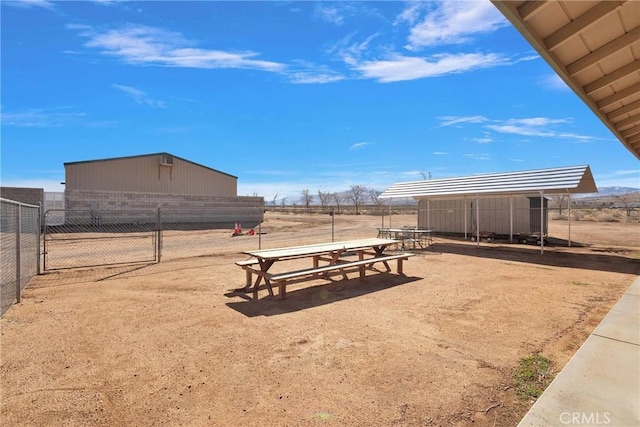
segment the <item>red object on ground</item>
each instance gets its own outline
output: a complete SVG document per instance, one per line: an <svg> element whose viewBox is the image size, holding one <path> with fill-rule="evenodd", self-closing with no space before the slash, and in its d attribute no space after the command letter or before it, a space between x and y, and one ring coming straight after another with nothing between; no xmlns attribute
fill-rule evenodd
<svg viewBox="0 0 640 427"><path fill-rule="evenodd" d="M236 222L234 228L232 236L242 235L242 231L241 226L240 224Z"/></svg>

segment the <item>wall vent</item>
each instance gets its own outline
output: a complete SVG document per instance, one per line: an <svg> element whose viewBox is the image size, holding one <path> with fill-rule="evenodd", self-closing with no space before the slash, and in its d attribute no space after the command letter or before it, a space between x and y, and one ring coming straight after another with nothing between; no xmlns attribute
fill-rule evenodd
<svg viewBox="0 0 640 427"><path fill-rule="evenodd" d="M173 166L174 164L174 159L172 155L161 155L160 158L160 165L163 166Z"/></svg>

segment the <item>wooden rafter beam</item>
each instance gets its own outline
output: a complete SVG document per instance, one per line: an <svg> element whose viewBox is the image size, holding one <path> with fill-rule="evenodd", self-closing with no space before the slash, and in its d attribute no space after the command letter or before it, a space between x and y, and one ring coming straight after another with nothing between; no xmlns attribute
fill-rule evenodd
<svg viewBox="0 0 640 427"><path fill-rule="evenodd" d="M583 87L583 89L586 94L590 94L595 92L631 74L640 70L640 58L612 72L607 75L588 84Z"/></svg>
<svg viewBox="0 0 640 427"><path fill-rule="evenodd" d="M529 0L522 3L519 7L518 5L517 11L521 19L525 21L531 17L543 7L545 6L546 1L533 0Z"/></svg>
<svg viewBox="0 0 640 427"><path fill-rule="evenodd" d="M568 74L572 76L621 50L634 44L640 42L640 26L630 31L595 50L570 64L566 67Z"/></svg>
<svg viewBox="0 0 640 427"><path fill-rule="evenodd" d="M633 127L621 132L622 136L626 138L628 138L635 135L640 134L640 125L637 125Z"/></svg>
<svg viewBox="0 0 640 427"><path fill-rule="evenodd" d="M640 123L640 114L636 114L625 119L614 123L615 127L620 130L623 130L629 126L631 126L637 123Z"/></svg>
<svg viewBox="0 0 640 427"><path fill-rule="evenodd" d="M630 113L630 112L640 108L640 100L637 100L625 106L615 110L611 112L606 115L607 119L613 121L614 119L626 114Z"/></svg>
<svg viewBox="0 0 640 427"><path fill-rule="evenodd" d="M640 92L640 83L636 83L628 87L602 99L596 102L598 108L602 109L614 103L622 100L639 92Z"/></svg>
<svg viewBox="0 0 640 427"><path fill-rule="evenodd" d="M549 50L553 50L571 38L577 35L584 30L621 6L625 1L603 1L598 4L566 25L565 25L544 39L545 45Z"/></svg>
<svg viewBox="0 0 640 427"><path fill-rule="evenodd" d="M628 138L627 142L635 148L637 148L636 149L640 147L640 135L636 135L636 136L629 138Z"/></svg>

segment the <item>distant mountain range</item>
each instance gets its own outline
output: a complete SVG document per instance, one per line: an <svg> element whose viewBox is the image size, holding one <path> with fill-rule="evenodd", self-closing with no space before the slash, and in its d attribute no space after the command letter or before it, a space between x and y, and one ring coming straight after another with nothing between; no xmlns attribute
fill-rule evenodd
<svg viewBox="0 0 640 427"><path fill-rule="evenodd" d="M599 188L597 193L589 193L577 194L572 197L576 198L601 197L613 196L618 195L640 192L640 188L625 187L617 186L611 186L609 187L603 187Z"/></svg>

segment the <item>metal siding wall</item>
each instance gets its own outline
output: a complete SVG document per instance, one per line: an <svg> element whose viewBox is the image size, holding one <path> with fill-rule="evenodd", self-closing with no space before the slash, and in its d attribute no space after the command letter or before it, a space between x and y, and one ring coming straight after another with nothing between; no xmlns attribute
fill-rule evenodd
<svg viewBox="0 0 640 427"><path fill-rule="evenodd" d="M70 165L66 165L66 188L72 190L131 191L140 192L166 192L158 168L159 159L154 155L153 157L142 157L91 162Z"/></svg>
<svg viewBox="0 0 640 427"><path fill-rule="evenodd" d="M519 233L524 234L528 234L530 231L529 204L528 198L524 196L514 197L514 202L513 206L514 210L513 215L513 230L515 236Z"/></svg>
<svg viewBox="0 0 640 427"><path fill-rule="evenodd" d="M471 233L475 223L476 213L476 198L452 199L430 200L430 226L435 232L448 233L465 233L465 228L465 202L467 206L467 232ZM510 205L508 197L493 197L491 198L480 198L480 231L489 231L504 235L508 235L510 231ZM513 196L513 234L530 232L529 203L529 198L522 196ZM419 209L418 227L427 228L427 204L426 199L421 199L418 204Z"/></svg>
<svg viewBox="0 0 640 427"><path fill-rule="evenodd" d="M169 193L178 194L205 195L214 196L230 196L232 197L237 195L237 180L231 176L208 169L174 158L174 167L164 166L161 168L172 169L172 178L169 188Z"/></svg>
<svg viewBox="0 0 640 427"><path fill-rule="evenodd" d="M129 192L223 196L233 197L237 195L237 179L225 174L174 158L174 166L159 166L159 156L149 156L123 159L118 159L66 165L66 189L73 190L120 191Z"/></svg>
<svg viewBox="0 0 640 427"><path fill-rule="evenodd" d="M464 199L457 199L453 200L431 200L430 205L430 228L437 232L448 233L464 233ZM420 200L419 204L421 211L419 225L422 228L427 226L426 220L427 216L426 200ZM471 212L469 208L468 212Z"/></svg>

